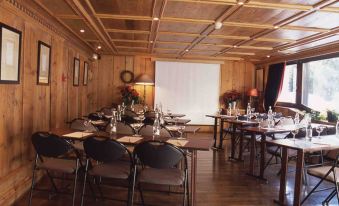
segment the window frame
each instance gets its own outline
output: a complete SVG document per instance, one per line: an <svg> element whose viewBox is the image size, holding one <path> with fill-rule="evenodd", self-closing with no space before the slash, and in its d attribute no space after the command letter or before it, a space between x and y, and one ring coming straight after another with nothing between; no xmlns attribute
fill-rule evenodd
<svg viewBox="0 0 339 206"><path fill-rule="evenodd" d="M309 62L322 60L339 57L339 53L331 53L333 54L328 54L319 56L301 59L287 62L286 65L296 64L297 66L296 94L296 103L282 102L277 102L277 106L288 107L295 108L309 112L315 109L312 109L303 104L302 103L302 92L303 84L302 86L303 70L303 64Z"/></svg>

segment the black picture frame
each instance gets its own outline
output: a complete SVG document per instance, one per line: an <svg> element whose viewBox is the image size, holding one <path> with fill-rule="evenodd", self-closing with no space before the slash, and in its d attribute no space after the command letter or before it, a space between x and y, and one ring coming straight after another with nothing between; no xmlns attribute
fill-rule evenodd
<svg viewBox="0 0 339 206"><path fill-rule="evenodd" d="M74 66L73 73L73 86L79 86L80 80L80 59L79 59L75 57L74 59L74 63L73 68Z"/></svg>
<svg viewBox="0 0 339 206"><path fill-rule="evenodd" d="M88 62L85 61L84 63L84 67L83 80L83 85L86 86L87 86L88 82L88 73L89 67L88 69L89 65Z"/></svg>
<svg viewBox="0 0 339 206"><path fill-rule="evenodd" d="M50 77L51 63L51 46L41 41L38 41L38 54L37 71L37 84L40 85L49 85L50 81ZM47 69L47 73L46 78L47 76L47 82L40 81L42 77L41 76L42 74L41 69L42 71L41 64L42 66L41 61L43 61L42 55L42 51L43 47L46 47L48 50L48 60L47 64L48 68Z"/></svg>
<svg viewBox="0 0 339 206"><path fill-rule="evenodd" d="M2 23L0 23L0 84L20 84L20 76L21 56L21 52L22 42L21 44L22 38L22 32L14 28L9 26ZM7 30L18 36L17 43L18 41L17 52L12 54L13 62L11 63L15 63L16 61L17 67L18 68L15 68L17 73L16 75L16 79L6 79L2 74L5 69L3 64L5 64L3 58L2 60L3 48L5 42L3 42L3 35L5 30ZM15 44L12 51L15 52L14 50ZM18 57L15 59L13 58Z"/></svg>

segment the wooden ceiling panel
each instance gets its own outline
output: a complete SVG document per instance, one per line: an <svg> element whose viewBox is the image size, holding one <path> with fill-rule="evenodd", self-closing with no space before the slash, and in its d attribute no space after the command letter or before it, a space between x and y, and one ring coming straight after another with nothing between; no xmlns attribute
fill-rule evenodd
<svg viewBox="0 0 339 206"><path fill-rule="evenodd" d="M145 34L132 34L116 33L109 33L109 34L112 40L113 39L118 39L135 40L143 40L147 41L149 35Z"/></svg>
<svg viewBox="0 0 339 206"><path fill-rule="evenodd" d="M147 16L151 16L152 14L152 8L153 0L90 0L90 1L96 12L97 13L104 13L115 14L128 15Z"/></svg>
<svg viewBox="0 0 339 206"><path fill-rule="evenodd" d="M292 4L297 4L308 5L312 5L317 3L321 0L254 0L258 2L269 3L275 3Z"/></svg>
<svg viewBox="0 0 339 206"><path fill-rule="evenodd" d="M263 30L260 28L246 28L242 27L228 26L223 26L221 29L217 30L216 30L211 34L220 35L229 35L246 36L251 36Z"/></svg>
<svg viewBox="0 0 339 206"><path fill-rule="evenodd" d="M170 41L183 42L187 43L188 41L189 43L192 42L195 38L196 37L186 36L170 35L168 35L160 34L157 39L159 41Z"/></svg>
<svg viewBox="0 0 339 206"><path fill-rule="evenodd" d="M58 1L57 5L55 0L36 0L41 3L50 11L55 14L62 15L76 15L76 13L63 1Z"/></svg>
<svg viewBox="0 0 339 206"><path fill-rule="evenodd" d="M148 48L137 47L131 48L133 47L128 47L120 46L118 47L117 47L120 53L121 52L131 52L140 53L144 53L148 52Z"/></svg>
<svg viewBox="0 0 339 206"><path fill-rule="evenodd" d="M334 42L338 42L339 40L339 35L333 35L333 36L319 40L320 41L315 41L311 43L302 45L297 47L294 47L290 49L285 50L283 51L297 52L305 49L309 49L313 47L316 47L321 45L328 44Z"/></svg>
<svg viewBox="0 0 339 206"><path fill-rule="evenodd" d="M154 49L156 54L158 53L159 54L179 54L177 53L181 50L167 50L159 48L156 48Z"/></svg>
<svg viewBox="0 0 339 206"><path fill-rule="evenodd" d="M101 19L102 22L106 29L113 29L132 30L145 30L143 31L149 30L151 26L151 22L147 21L142 21L126 20L108 19Z"/></svg>
<svg viewBox="0 0 339 206"><path fill-rule="evenodd" d="M87 25L82 19L65 19L62 21L76 33L80 35L80 37L81 37L86 40L95 40L99 39L97 37ZM83 29L86 31L84 33L80 33L80 30Z"/></svg>
<svg viewBox="0 0 339 206"><path fill-rule="evenodd" d="M148 44L147 43L131 42L126 42L114 41L114 44L117 46L133 47L142 47L147 48Z"/></svg>
<svg viewBox="0 0 339 206"><path fill-rule="evenodd" d="M198 19L203 19L214 20L219 17L220 14L224 11L229 8L229 6L223 5L212 5L214 4L208 5L195 3L183 2L169 1L167 4L164 14L165 17L175 17L179 18Z"/></svg>
<svg viewBox="0 0 339 206"><path fill-rule="evenodd" d="M316 12L312 14L295 22L289 25L296 26L300 26L313 27L329 29L334 28L339 26L339 13L330 13L320 12Z"/></svg>
<svg viewBox="0 0 339 206"><path fill-rule="evenodd" d="M264 36L262 37L269 38L287 39L297 40L311 35L317 34L315 33L317 32L306 31L294 30L290 30L280 29Z"/></svg>
<svg viewBox="0 0 339 206"><path fill-rule="evenodd" d="M158 40L155 46L157 48L167 48L174 49L178 49L182 50L182 49L186 48L186 46L190 43L184 44L177 44L177 42L173 43L159 42Z"/></svg>
<svg viewBox="0 0 339 206"><path fill-rule="evenodd" d="M263 24L267 24L272 25L289 17L294 15L300 11L285 10L281 9L268 9L254 8L242 7L239 11L226 20L232 22L250 23Z"/></svg>
<svg viewBox="0 0 339 206"><path fill-rule="evenodd" d="M196 50L194 49L201 50L213 51L217 52L222 50L224 48L222 47L217 47L209 45L203 44L200 44L196 45L192 51Z"/></svg>
<svg viewBox="0 0 339 206"><path fill-rule="evenodd" d="M163 31L177 32L194 33L201 33L206 27L206 25L202 24L194 24L178 22L161 22L159 29L160 32Z"/></svg>
<svg viewBox="0 0 339 206"><path fill-rule="evenodd" d="M276 42L260 41L251 41L245 44L246 45L252 46L263 47L274 47L284 44L289 42Z"/></svg>
<svg viewBox="0 0 339 206"><path fill-rule="evenodd" d="M215 44L231 45L233 45L238 42L242 40L232 39L217 38L213 38L207 37L209 38L205 38L202 42L202 43Z"/></svg>
<svg viewBox="0 0 339 206"><path fill-rule="evenodd" d="M192 49L194 50L189 51L188 55L192 55L205 56L211 56L215 54L216 53L218 52L216 51L212 51L202 50L198 50Z"/></svg>

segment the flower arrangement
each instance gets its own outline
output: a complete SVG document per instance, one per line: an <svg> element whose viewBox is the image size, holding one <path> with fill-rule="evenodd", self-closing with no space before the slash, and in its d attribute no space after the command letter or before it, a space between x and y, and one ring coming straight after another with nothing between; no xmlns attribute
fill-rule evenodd
<svg viewBox="0 0 339 206"><path fill-rule="evenodd" d="M225 104L225 105L227 108L229 104L237 101L241 99L241 94L235 90L233 90L225 92L222 99L224 104Z"/></svg>
<svg viewBox="0 0 339 206"><path fill-rule="evenodd" d="M126 105L131 105L133 100L135 104L141 103L141 99L138 92L129 85L125 86L122 86L120 90L121 95L122 99L122 100L125 104Z"/></svg>

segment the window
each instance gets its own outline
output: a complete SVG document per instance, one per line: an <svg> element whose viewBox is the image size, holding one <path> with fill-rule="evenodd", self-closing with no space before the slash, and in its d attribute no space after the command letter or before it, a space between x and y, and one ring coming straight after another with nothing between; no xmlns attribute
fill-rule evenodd
<svg viewBox="0 0 339 206"><path fill-rule="evenodd" d="M187 63L183 62L174 62L156 61L155 82L155 103L162 103L163 111L169 110L174 113L186 114L185 118L191 119L190 124L213 125L213 119L204 117L206 114L215 113L218 109L219 102L220 64Z"/></svg>
<svg viewBox="0 0 339 206"><path fill-rule="evenodd" d="M332 58L306 62L302 64L303 69L302 70L303 75L302 76L302 98L301 103L306 106L312 109L322 112L326 112L326 110L332 110L339 111L339 71L338 67L339 63L339 57L335 57L337 58Z"/></svg>
<svg viewBox="0 0 339 206"><path fill-rule="evenodd" d="M287 65L285 68L283 83L281 92L278 98L278 102L295 103L296 103L296 96L297 76L297 64L290 64L292 65Z"/></svg>

